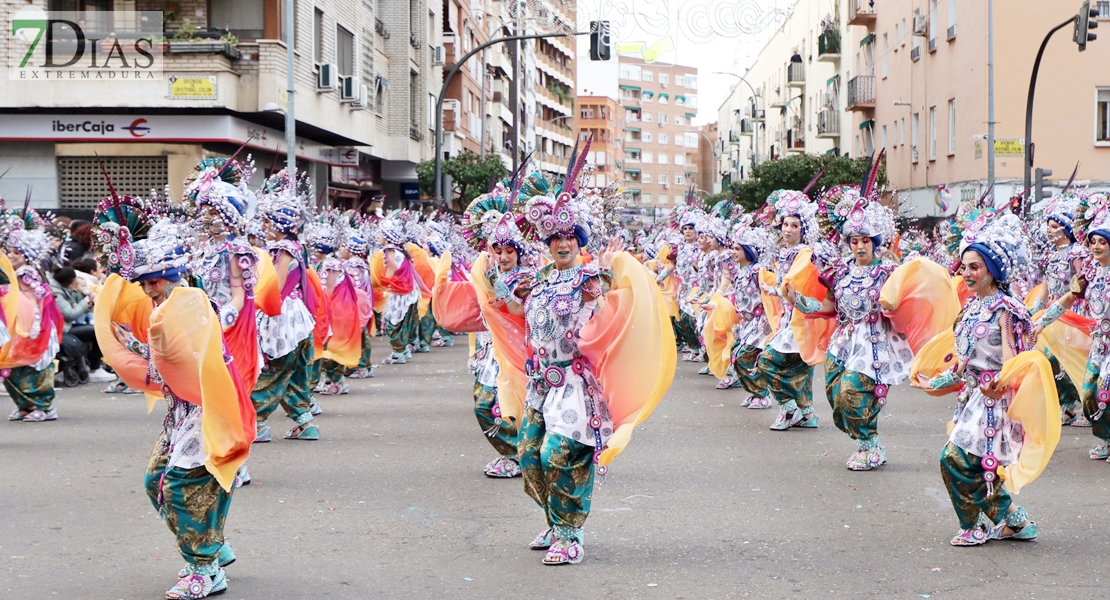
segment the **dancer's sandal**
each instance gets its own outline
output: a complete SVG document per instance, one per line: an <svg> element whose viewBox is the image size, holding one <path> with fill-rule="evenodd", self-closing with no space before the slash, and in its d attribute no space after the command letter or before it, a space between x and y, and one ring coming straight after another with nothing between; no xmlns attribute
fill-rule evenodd
<svg viewBox="0 0 1110 600"><path fill-rule="evenodd" d="M584 551L582 546L578 541L574 540L559 539L548 549L543 561L543 565L556 566L569 564L572 565L581 563L584 557Z"/></svg>
<svg viewBox="0 0 1110 600"><path fill-rule="evenodd" d="M797 426L800 428L809 429L816 429L818 426L818 416L810 414L812 415L806 418L800 422Z"/></svg>
<svg viewBox="0 0 1110 600"><path fill-rule="evenodd" d="M780 412L774 423L770 427L771 430L784 431L799 424L801 421L802 415L800 409L796 409L791 412Z"/></svg>
<svg viewBox="0 0 1110 600"><path fill-rule="evenodd" d="M28 413L23 413L19 408L15 408L9 415L7 418L8 421L22 421Z"/></svg>
<svg viewBox="0 0 1110 600"><path fill-rule="evenodd" d="M1030 520L1024 507L1019 507L1005 515L999 524L991 528L989 532L990 539L997 540L1031 541L1037 537L1036 523Z"/></svg>
<svg viewBox="0 0 1110 600"><path fill-rule="evenodd" d="M284 439L314 441L319 440L319 434L317 426L310 423L302 425L299 425L290 430L284 435Z"/></svg>
<svg viewBox="0 0 1110 600"><path fill-rule="evenodd" d="M772 407L772 399L768 396L757 396L751 398L749 404L747 404L747 408L752 409L768 409Z"/></svg>
<svg viewBox="0 0 1110 600"><path fill-rule="evenodd" d="M272 438L271 427L267 424L262 423L257 426L256 432L256 436L253 443L265 443L270 442Z"/></svg>
<svg viewBox="0 0 1110 600"><path fill-rule="evenodd" d="M1100 445L1089 450L1089 457L1093 460L1106 460L1110 459L1110 446L1106 445Z"/></svg>
<svg viewBox="0 0 1110 600"><path fill-rule="evenodd" d="M221 594L227 591L227 581L225 571L220 567L215 575L209 576L191 572L179 580L175 586L166 592L165 597L169 600L196 600Z"/></svg>
<svg viewBox="0 0 1110 600"><path fill-rule="evenodd" d="M237 558L229 543L225 542L220 548L217 557L217 561L220 568L225 568L236 562ZM179 571L178 576L180 578L186 577L191 573L189 565Z"/></svg>
<svg viewBox="0 0 1110 600"><path fill-rule="evenodd" d="M723 379L718 382L716 389L722 390L726 390L736 386L739 382L735 376L729 375Z"/></svg>
<svg viewBox="0 0 1110 600"><path fill-rule="evenodd" d="M48 411L43 411L39 409L32 411L23 417L22 422L44 422L57 420L58 417L56 409L53 408Z"/></svg>
<svg viewBox="0 0 1110 600"><path fill-rule="evenodd" d="M1075 417L1069 425L1072 427L1088 428L1092 427L1091 422L1081 413Z"/></svg>
<svg viewBox="0 0 1110 600"><path fill-rule="evenodd" d="M706 365L701 368L698 372L699 375L709 375L711 374L708 365Z"/></svg>
<svg viewBox="0 0 1110 600"><path fill-rule="evenodd" d="M552 528L548 528L536 536L536 537L529 545L529 549L538 551L550 548L553 542L553 537L554 533Z"/></svg>
<svg viewBox="0 0 1110 600"><path fill-rule="evenodd" d="M954 537L950 541L951 546L976 546L984 544L992 539L991 534L995 524L982 513L980 513L977 523L970 529L962 530Z"/></svg>
<svg viewBox="0 0 1110 600"><path fill-rule="evenodd" d="M484 473L487 477L494 478L513 478L521 476L522 472L517 461L506 457L501 457L486 465L484 469Z"/></svg>

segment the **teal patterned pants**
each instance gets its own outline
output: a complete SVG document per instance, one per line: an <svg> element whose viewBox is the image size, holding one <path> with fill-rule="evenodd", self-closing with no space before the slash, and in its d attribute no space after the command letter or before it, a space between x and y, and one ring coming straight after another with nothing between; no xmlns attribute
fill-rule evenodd
<svg viewBox="0 0 1110 600"><path fill-rule="evenodd" d="M1056 385L1058 393L1060 408L1073 414L1081 410L1082 405L1079 392L1070 378L1066 373L1062 373L1062 368L1057 358L1049 351L1045 349L1044 354L1048 358L1053 374L1056 379Z"/></svg>
<svg viewBox="0 0 1110 600"><path fill-rule="evenodd" d="M162 446L166 434L162 434L151 455L144 479L147 494L160 516L175 536L178 551L190 565L208 565L216 561L221 547L224 543L224 527L232 497L203 466L194 469L166 468L168 457Z"/></svg>
<svg viewBox="0 0 1110 600"><path fill-rule="evenodd" d="M524 416L519 446L520 461L526 493L533 498L544 512L548 526L555 529L555 537L563 539L575 538L582 542L582 528L590 510L595 471L593 462L594 448L555 433L547 431L542 413L528 407Z"/></svg>
<svg viewBox="0 0 1110 600"><path fill-rule="evenodd" d="M372 348L371 345L372 337L370 336L369 329L365 328L362 332L362 353L358 367L368 369L372 368L371 353Z"/></svg>
<svg viewBox="0 0 1110 600"><path fill-rule="evenodd" d="M813 368L804 361L798 353L782 354L769 345L761 353L758 360L758 369L762 379L771 394L780 405L795 401L804 414L811 413L813 400L812 391Z"/></svg>
<svg viewBox="0 0 1110 600"><path fill-rule="evenodd" d="M19 410L29 412L37 409L46 412L52 409L55 396L54 383L55 368L52 364L40 372L28 366L12 368L9 376L3 380L4 387Z"/></svg>
<svg viewBox="0 0 1110 600"><path fill-rule="evenodd" d="M962 529L967 530L975 526L979 519L979 514L983 513L993 522L997 523L1006 515L1011 504L1011 497L1002 487L1000 482L995 482L993 494L988 496L987 484L983 479L984 470L981 465L981 457L969 453L949 442L942 451L940 457L940 471Z"/></svg>
<svg viewBox="0 0 1110 600"><path fill-rule="evenodd" d="M501 456L513 459L517 459L519 438L517 425L505 417L499 426L496 422L492 410L497 401L497 388L484 385L476 381L474 389L474 396L475 402L474 411L480 426L492 446ZM488 435L492 430L495 435Z"/></svg>
<svg viewBox="0 0 1110 600"><path fill-rule="evenodd" d="M680 342L685 345L690 349L696 352L701 348L701 342L696 329L696 324L694 318L684 312L680 311L679 316L671 318L676 338Z"/></svg>
<svg viewBox="0 0 1110 600"><path fill-rule="evenodd" d="M756 397L765 397L769 393L761 375L757 368L758 360L762 349L746 345L742 345L737 342L734 346L732 357L734 372L745 391Z"/></svg>
<svg viewBox="0 0 1110 600"><path fill-rule="evenodd" d="M389 323L386 324L386 332L390 342L391 347L394 353L399 354L405 351L407 345L415 343L419 325L418 312L417 305L414 303L409 309L405 316L400 322L395 324Z"/></svg>
<svg viewBox="0 0 1110 600"><path fill-rule="evenodd" d="M301 341L293 351L280 358L270 360L261 373L251 396L259 423L265 422L280 403L288 417L301 424L312 420L311 410L310 363L314 351L312 335Z"/></svg>
<svg viewBox="0 0 1110 600"><path fill-rule="evenodd" d="M430 304L425 315L418 320L418 333L417 338L421 346L430 346L434 333L438 327Z"/></svg>
<svg viewBox="0 0 1110 600"><path fill-rule="evenodd" d="M833 411L833 421L837 428L846 433L854 440L871 440L877 436L878 417L881 409L874 393L875 381L867 375L847 369L830 355L828 355L824 367L826 378L826 394Z"/></svg>
<svg viewBox="0 0 1110 600"><path fill-rule="evenodd" d="M334 361L327 359L323 359L317 362L319 368L323 373L325 384L336 383L343 383L345 379L344 375L347 369L344 366Z"/></svg>
<svg viewBox="0 0 1110 600"><path fill-rule="evenodd" d="M1091 422L1093 435L1105 444L1110 442L1110 410L1106 411L1099 419L1093 419L1092 415L1098 412L1098 404L1097 394L1100 388L1105 388L1105 384L1100 387L1100 366L1089 361L1085 375L1082 388L1082 402L1084 415Z"/></svg>

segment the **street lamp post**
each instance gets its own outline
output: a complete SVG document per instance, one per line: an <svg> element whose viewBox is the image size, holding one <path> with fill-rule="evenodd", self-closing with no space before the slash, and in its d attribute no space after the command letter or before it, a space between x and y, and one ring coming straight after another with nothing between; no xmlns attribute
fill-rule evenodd
<svg viewBox="0 0 1110 600"><path fill-rule="evenodd" d="M447 89L453 77L466 61L478 53L495 44L513 41L518 41L556 37L567 37L582 34L580 33L557 33L555 34L540 34L502 37L491 40L474 48L457 61L445 76L436 104L435 153L434 161L435 167L435 179L434 183L435 195L435 201L437 205L443 205L442 174L442 146L443 142L442 121L442 107ZM514 111L520 108L514 106Z"/></svg>
<svg viewBox="0 0 1110 600"><path fill-rule="evenodd" d="M286 29L285 41L287 52L287 104L285 112L285 134L287 149L287 172L290 177L296 178L296 150L295 91L294 36L294 1L286 0L284 8L284 14L283 18Z"/></svg>
<svg viewBox="0 0 1110 600"><path fill-rule="evenodd" d="M759 96L752 85L743 77L734 73L724 72L713 72L716 74L729 75L737 78L748 86L752 94L756 114L753 117L754 146L753 161L753 167L758 166L759 162L759 136L758 115L761 109L759 107Z"/></svg>

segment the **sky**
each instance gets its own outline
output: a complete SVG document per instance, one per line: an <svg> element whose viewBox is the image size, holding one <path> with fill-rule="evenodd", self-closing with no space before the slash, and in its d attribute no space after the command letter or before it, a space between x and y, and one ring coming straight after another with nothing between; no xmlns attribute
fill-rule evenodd
<svg viewBox="0 0 1110 600"><path fill-rule="evenodd" d="M759 51L789 13L794 0L576 0L579 31L586 31L592 20L609 20L614 48L613 63L617 60L616 51L622 48L632 52L631 56L647 58L653 51L658 51L657 63L690 66L698 68L698 125L717 121L718 109L738 81L734 77L713 73L718 71L742 74L754 61ZM585 93L590 87L615 89L616 65L588 64L589 37L583 36L578 39L579 54L578 93Z"/></svg>

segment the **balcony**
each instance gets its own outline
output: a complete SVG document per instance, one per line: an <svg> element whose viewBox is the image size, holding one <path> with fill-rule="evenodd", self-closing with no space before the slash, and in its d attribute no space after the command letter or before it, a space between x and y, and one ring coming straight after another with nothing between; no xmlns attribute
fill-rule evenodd
<svg viewBox="0 0 1110 600"><path fill-rule="evenodd" d="M753 134L754 130L753 124L751 120L745 118L740 121L740 133L745 136Z"/></svg>
<svg viewBox="0 0 1110 600"><path fill-rule="evenodd" d="M851 25L874 25L877 16L875 6L877 0L849 0L849 12L848 23Z"/></svg>
<svg viewBox="0 0 1110 600"><path fill-rule="evenodd" d="M919 60L921 55L921 50L920 45L911 49L911 60L915 62Z"/></svg>
<svg viewBox="0 0 1110 600"><path fill-rule="evenodd" d="M835 138L839 136L840 132L840 116L837 111L830 109L819 111L817 122L817 138Z"/></svg>
<svg viewBox="0 0 1110 600"><path fill-rule="evenodd" d="M817 60L820 62L829 62L834 63L839 61L840 57L840 34L839 30L833 29L828 29L818 37L818 56Z"/></svg>
<svg viewBox="0 0 1110 600"><path fill-rule="evenodd" d="M787 85L791 87L805 87L805 78L804 63L800 62L789 62L787 69Z"/></svg>
<svg viewBox="0 0 1110 600"><path fill-rule="evenodd" d="M846 110L851 111L872 110L875 108L874 75L861 75L853 78L848 82L847 105Z"/></svg>

